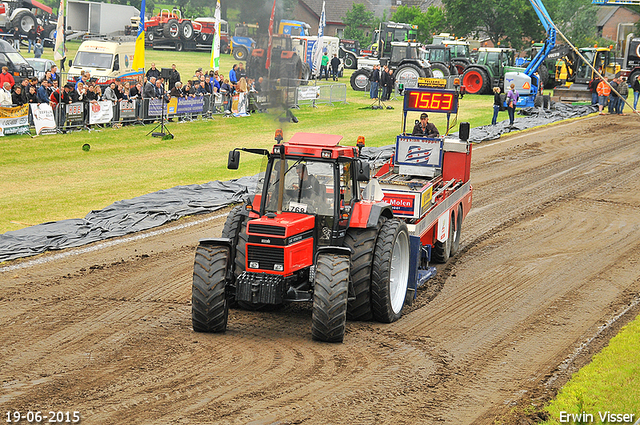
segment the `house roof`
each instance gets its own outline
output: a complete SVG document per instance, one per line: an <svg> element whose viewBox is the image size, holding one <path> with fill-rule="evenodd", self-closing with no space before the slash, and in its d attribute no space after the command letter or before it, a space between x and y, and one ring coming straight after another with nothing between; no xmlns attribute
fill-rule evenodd
<svg viewBox="0 0 640 425"><path fill-rule="evenodd" d="M325 0L326 23L343 23L343 19L354 3L364 3L370 11L370 0ZM299 3L313 14L319 19L322 9L323 0L299 0Z"/></svg>
<svg viewBox="0 0 640 425"><path fill-rule="evenodd" d="M628 8L620 6L606 6L598 8L596 15L597 27L602 27L621 9L626 9L627 11L632 13L640 18L640 14Z"/></svg>

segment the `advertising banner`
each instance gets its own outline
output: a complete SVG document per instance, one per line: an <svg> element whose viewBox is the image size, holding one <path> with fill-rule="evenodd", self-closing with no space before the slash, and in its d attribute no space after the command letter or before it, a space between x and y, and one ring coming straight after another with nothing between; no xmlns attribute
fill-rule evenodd
<svg viewBox="0 0 640 425"><path fill-rule="evenodd" d="M44 104L31 104L31 111L37 135L49 135L57 133L55 119L51 105L42 103Z"/></svg>
<svg viewBox="0 0 640 425"><path fill-rule="evenodd" d="M0 107L0 136L16 134L30 134L29 124L28 120L29 104L16 107Z"/></svg>
<svg viewBox="0 0 640 425"><path fill-rule="evenodd" d="M134 120L136 117L136 100L131 100L129 101L119 101L119 114L120 120Z"/></svg>
<svg viewBox="0 0 640 425"><path fill-rule="evenodd" d="M202 113L204 108L204 96L198 96L196 97L187 97L178 99L177 108L177 114L192 113Z"/></svg>
<svg viewBox="0 0 640 425"><path fill-rule="evenodd" d="M83 121L84 117L84 104L81 102L77 102L66 105L66 121L70 122L74 122Z"/></svg>
<svg viewBox="0 0 640 425"><path fill-rule="evenodd" d="M109 101L99 101L97 102L91 102L89 105L89 124L103 124L110 123L113 118L113 102Z"/></svg>

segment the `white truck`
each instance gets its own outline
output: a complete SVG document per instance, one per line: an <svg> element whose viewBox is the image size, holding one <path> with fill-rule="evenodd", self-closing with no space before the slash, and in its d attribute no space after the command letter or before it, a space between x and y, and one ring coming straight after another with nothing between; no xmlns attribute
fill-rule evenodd
<svg viewBox="0 0 640 425"><path fill-rule="evenodd" d="M135 81L140 76L144 76L144 70L135 70L132 68L135 46L135 42L125 42L94 40L86 40L80 46L69 70L68 77L69 82L75 83L80 76L82 71L89 72L92 79L96 79L96 83L100 85L107 85L114 81Z"/></svg>

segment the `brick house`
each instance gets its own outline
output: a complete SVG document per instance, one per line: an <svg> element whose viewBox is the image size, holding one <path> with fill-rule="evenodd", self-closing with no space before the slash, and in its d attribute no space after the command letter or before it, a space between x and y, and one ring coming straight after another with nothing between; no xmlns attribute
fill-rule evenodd
<svg viewBox="0 0 640 425"><path fill-rule="evenodd" d="M342 38L345 26L343 19L354 3L363 3L369 11L373 11L375 15L381 17L384 9L388 15L391 5L391 0L326 0L325 5L326 20L325 35L332 36L336 36ZM317 35L319 20L322 9L323 0L298 0L293 12L295 19L309 23L311 27L311 35Z"/></svg>
<svg viewBox="0 0 640 425"><path fill-rule="evenodd" d="M620 6L604 6L599 8L596 14L597 24L597 32L599 36L615 41L624 40L625 36L629 32L628 28L631 28L636 22L640 20L640 14L628 8Z"/></svg>

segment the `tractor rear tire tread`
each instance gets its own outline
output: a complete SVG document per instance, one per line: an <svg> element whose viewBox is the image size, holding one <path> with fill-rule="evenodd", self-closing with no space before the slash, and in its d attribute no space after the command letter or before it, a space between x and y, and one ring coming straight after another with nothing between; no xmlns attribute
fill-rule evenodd
<svg viewBox="0 0 640 425"><path fill-rule="evenodd" d="M226 332L228 317L228 303L225 295L227 270L230 254L227 247L199 245L196 250L194 265L192 292L192 325L195 332Z"/></svg>
<svg viewBox="0 0 640 425"><path fill-rule="evenodd" d="M348 302L347 315L349 320L367 321L373 318L371 310L370 296L372 263L378 230L377 228L366 229L350 228L347 232L343 243L352 250L351 261L351 280L354 291L355 300Z"/></svg>
<svg viewBox="0 0 640 425"><path fill-rule="evenodd" d="M331 254L321 254L317 258L312 316L312 337L316 340L326 342L343 342L346 325L348 289L350 259L346 256Z"/></svg>

